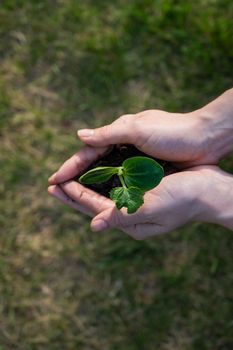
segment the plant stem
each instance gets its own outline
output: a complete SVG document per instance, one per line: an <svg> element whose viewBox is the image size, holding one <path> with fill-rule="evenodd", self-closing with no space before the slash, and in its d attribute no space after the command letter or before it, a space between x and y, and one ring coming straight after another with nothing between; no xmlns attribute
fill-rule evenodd
<svg viewBox="0 0 233 350"><path fill-rule="evenodd" d="M118 174L119 178L121 183L124 188L127 188L126 184L125 184L123 176Z"/></svg>

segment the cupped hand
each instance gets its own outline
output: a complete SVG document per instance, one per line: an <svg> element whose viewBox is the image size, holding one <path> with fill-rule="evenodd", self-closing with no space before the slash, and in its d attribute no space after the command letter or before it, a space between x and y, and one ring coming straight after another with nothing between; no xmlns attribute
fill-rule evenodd
<svg viewBox="0 0 233 350"><path fill-rule="evenodd" d="M141 240L160 234L168 233L188 223L197 221L221 224L229 228L233 229L232 214L232 207L231 198L227 199L229 192L232 187L232 177L215 166L199 166L180 172L165 177L158 186L144 195L144 204L136 213L131 215L127 214L126 210L118 210L114 207L108 208L96 215L92 221L91 226L94 231L102 230L111 227L115 227L123 231L136 239Z"/></svg>
<svg viewBox="0 0 233 350"><path fill-rule="evenodd" d="M204 118L202 121L201 112L195 112L183 114L173 113L157 110L148 110L140 113L124 115L119 118L112 123L96 129L84 129L78 131L78 135L82 142L88 145L96 147L105 147L114 144L126 143L135 145L140 150L147 154L160 159L175 162L180 168L186 168L197 165L206 164L215 164L217 161L209 149L207 144L208 138L206 134Z"/></svg>
<svg viewBox="0 0 233 350"><path fill-rule="evenodd" d="M84 129L78 131L78 135L83 142L88 145L98 147L105 147L113 144L126 143L134 144L139 149L147 154L159 159L175 162L181 169L192 167L198 165L216 165L222 158L233 150L233 122L232 124L233 89L230 89L216 99L205 106L195 111L188 113L170 113L159 110L149 110L134 114L123 115L112 123L96 129Z"/></svg>
<svg viewBox="0 0 233 350"><path fill-rule="evenodd" d="M115 205L111 200L96 193L86 188L77 182L70 179L77 175L92 162L106 151L106 148L96 148L86 147L63 164L63 165L54 176L50 178L48 191L64 203L79 211L92 217L91 227L93 231L100 231L112 227L119 229L136 239L144 239L155 235L169 232L189 222L198 220L210 222L215 222L214 215L213 202L215 202L216 194L213 190L219 187L219 183L223 183L228 176L215 166L200 166L167 176L162 181L157 187L145 194L144 199L144 205L134 214L127 214L125 209L117 210Z"/></svg>

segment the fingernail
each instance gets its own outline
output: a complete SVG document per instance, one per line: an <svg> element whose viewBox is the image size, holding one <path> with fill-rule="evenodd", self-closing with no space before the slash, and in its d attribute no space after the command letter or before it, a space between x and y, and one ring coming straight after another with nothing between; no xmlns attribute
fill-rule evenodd
<svg viewBox="0 0 233 350"><path fill-rule="evenodd" d="M57 173L56 171L50 178L49 176L48 182L51 183L54 181Z"/></svg>
<svg viewBox="0 0 233 350"><path fill-rule="evenodd" d="M93 135L94 134L94 130L92 129L80 129L82 130L78 130L78 136L81 137L89 137Z"/></svg>
<svg viewBox="0 0 233 350"><path fill-rule="evenodd" d="M92 226L92 231L96 232L101 231L107 229L108 225L106 221L100 219L96 221L95 221Z"/></svg>
<svg viewBox="0 0 233 350"><path fill-rule="evenodd" d="M54 195L54 192L55 186L51 185L53 186L48 186L48 188L47 189L49 194Z"/></svg>

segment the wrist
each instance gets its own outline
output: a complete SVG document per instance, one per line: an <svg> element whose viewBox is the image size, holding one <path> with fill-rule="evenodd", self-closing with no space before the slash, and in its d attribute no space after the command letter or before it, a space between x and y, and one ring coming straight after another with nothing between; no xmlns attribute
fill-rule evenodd
<svg viewBox="0 0 233 350"><path fill-rule="evenodd" d="M209 164L217 164L222 158L228 154L233 151L233 89L228 90L216 99L202 108L194 112L196 114L200 124L203 131L203 148L205 153L205 157Z"/></svg>
<svg viewBox="0 0 233 350"><path fill-rule="evenodd" d="M216 167L207 167L201 170L203 176L201 180L198 185L198 189L196 199L196 205L197 209L196 212L195 221L199 221L213 223L226 227L233 230L233 176L227 173Z"/></svg>

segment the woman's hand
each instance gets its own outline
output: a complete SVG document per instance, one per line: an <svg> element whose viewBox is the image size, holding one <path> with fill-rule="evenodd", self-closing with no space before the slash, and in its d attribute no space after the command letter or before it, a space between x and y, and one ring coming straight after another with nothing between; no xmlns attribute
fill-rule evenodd
<svg viewBox="0 0 233 350"><path fill-rule="evenodd" d="M96 147L105 147L113 144L124 143L134 144L137 148L154 157L174 162L181 168L186 168L198 165L210 165L217 164L220 159L233 150L233 89L231 89L206 106L193 112L183 114L173 113L157 110L150 110L135 114L123 115L111 124L95 129L84 129L78 131L78 135L85 144Z"/></svg>
<svg viewBox="0 0 233 350"><path fill-rule="evenodd" d="M80 138L87 146L64 163L60 169L49 180L49 192L65 203L82 212L94 216L91 226L95 232L110 227L117 227L137 239L142 239L157 234L168 232L191 221L202 221L218 223L229 228L233 229L233 177L214 166L223 156L233 150L233 125L232 121L233 99L233 88L206 106L192 113L176 114L155 110L145 111L139 114L122 116L111 124L98 129L90 130L80 130L78 134ZM135 214L127 215L125 209L118 211L112 201L87 189L71 179L79 174L98 158L104 154L110 145L119 143L130 143L151 156L176 163L184 171L170 175L164 178L158 187L145 194L145 203Z"/></svg>
<svg viewBox="0 0 233 350"><path fill-rule="evenodd" d="M202 221L222 224L222 225L233 229L233 208L232 199L233 178L215 166L200 166L167 176L162 181L156 188L146 193L144 197L144 205L134 214L127 214L125 209L117 210L114 203L110 200L86 188L75 181L69 180L77 175L100 155L104 153L106 149L93 148L87 147L69 159L58 171L54 177L50 179L49 193L53 195L66 204L79 211L94 217L91 224L92 231L100 231L111 227L115 227L123 231L136 239L144 239L155 235L169 232L189 222L196 221Z"/></svg>
<svg viewBox="0 0 233 350"><path fill-rule="evenodd" d="M125 209L120 211L113 207L106 209L93 218L91 225L93 230L97 231L111 227L115 227L127 233L134 238L141 240L152 236L169 232L184 225L189 222L198 221L220 224L233 230L233 177L214 166L199 166L194 168L170 175L164 178L158 186L144 195L144 204L135 214L131 215L127 214Z"/></svg>

